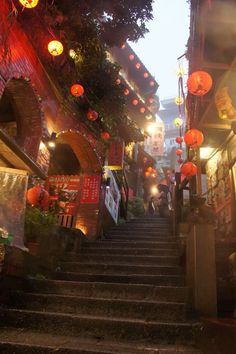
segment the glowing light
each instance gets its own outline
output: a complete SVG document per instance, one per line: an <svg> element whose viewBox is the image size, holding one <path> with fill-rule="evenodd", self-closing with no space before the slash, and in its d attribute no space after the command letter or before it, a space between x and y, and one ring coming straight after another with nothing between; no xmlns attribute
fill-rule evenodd
<svg viewBox="0 0 236 354"><path fill-rule="evenodd" d="M77 55L75 51L72 49L69 50L69 55L72 59L76 59Z"/></svg>
<svg viewBox="0 0 236 354"><path fill-rule="evenodd" d="M182 77L184 74L184 69L182 68L178 68L176 72L176 74L178 77Z"/></svg>
<svg viewBox="0 0 236 354"><path fill-rule="evenodd" d="M19 1L23 7L24 6L26 8L33 8L37 6L39 0L19 0Z"/></svg>
<svg viewBox="0 0 236 354"><path fill-rule="evenodd" d="M138 105L139 101L136 99L135 98L132 102L132 103L134 106Z"/></svg>
<svg viewBox="0 0 236 354"><path fill-rule="evenodd" d="M84 94L84 90L83 86L78 84L74 84L73 86L72 84L70 91L71 89L71 94L76 97L79 97L83 95Z"/></svg>
<svg viewBox="0 0 236 354"><path fill-rule="evenodd" d="M155 83L153 80L149 82L149 84L152 88L155 84Z"/></svg>
<svg viewBox="0 0 236 354"><path fill-rule="evenodd" d="M56 143L53 141L49 141L48 144L49 147L53 149L54 147L55 149Z"/></svg>
<svg viewBox="0 0 236 354"><path fill-rule="evenodd" d="M141 107L139 111L141 112L139 113L144 113L146 111L145 107Z"/></svg>
<svg viewBox="0 0 236 354"><path fill-rule="evenodd" d="M156 123L150 123L147 128L148 133L152 134L153 133L155 132L156 128Z"/></svg>
<svg viewBox="0 0 236 354"><path fill-rule="evenodd" d="M137 62L139 63L136 63L135 67L138 69L140 69L141 65L141 63Z"/></svg>
<svg viewBox="0 0 236 354"><path fill-rule="evenodd" d="M178 105L182 105L184 101L182 97L178 96L175 98L175 104Z"/></svg>
<svg viewBox="0 0 236 354"><path fill-rule="evenodd" d="M174 125L177 127L179 127L183 125L183 119L179 117L178 117L174 119Z"/></svg>
<svg viewBox="0 0 236 354"><path fill-rule="evenodd" d="M116 81L116 83L118 86L121 82L122 81L118 78Z"/></svg>
<svg viewBox="0 0 236 354"><path fill-rule="evenodd" d="M48 43L48 49L49 53L53 56L58 56L62 54L64 49L63 46L61 42L56 40L53 40Z"/></svg>
<svg viewBox="0 0 236 354"><path fill-rule="evenodd" d="M129 95L129 91L130 93L129 89L126 88L124 91L125 96L126 95Z"/></svg>
<svg viewBox="0 0 236 354"><path fill-rule="evenodd" d="M135 57L132 53L131 55L130 53L129 58L132 62L133 61Z"/></svg>
<svg viewBox="0 0 236 354"><path fill-rule="evenodd" d="M146 72L143 74L144 78L148 78L149 76L150 75Z"/></svg>
<svg viewBox="0 0 236 354"><path fill-rule="evenodd" d="M200 158L203 159L209 159L210 155L213 153L214 149L215 148L207 147L201 147L200 150Z"/></svg>
<svg viewBox="0 0 236 354"><path fill-rule="evenodd" d="M158 188L156 186L152 186L151 189L151 194L153 195L157 195L159 192Z"/></svg>

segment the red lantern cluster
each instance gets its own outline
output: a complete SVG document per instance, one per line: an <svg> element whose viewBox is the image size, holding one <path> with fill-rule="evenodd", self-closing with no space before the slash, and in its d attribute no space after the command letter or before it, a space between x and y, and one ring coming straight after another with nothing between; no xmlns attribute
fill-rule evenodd
<svg viewBox="0 0 236 354"><path fill-rule="evenodd" d="M209 92L212 86L212 79L210 75L206 72L202 71L196 71L190 75L187 81L187 85L188 91L194 95L198 96L202 96Z"/></svg>
<svg viewBox="0 0 236 354"><path fill-rule="evenodd" d="M89 109L87 113L87 116L88 120L93 121L95 121L98 117L98 113L96 111Z"/></svg>
<svg viewBox="0 0 236 354"><path fill-rule="evenodd" d="M182 174L188 178L189 178L196 175L197 173L197 166L193 163L189 161L190 162L186 162L181 166L180 170Z"/></svg>
<svg viewBox="0 0 236 354"><path fill-rule="evenodd" d="M151 167L148 167L144 173L145 177L151 177L149 176L154 177L158 176L157 175L157 172L155 168Z"/></svg>
<svg viewBox="0 0 236 354"><path fill-rule="evenodd" d="M183 150L181 149L176 149L176 154L177 156L181 156L183 152Z"/></svg>
<svg viewBox="0 0 236 354"><path fill-rule="evenodd" d="M196 129L190 129L190 130L186 132L184 136L184 140L187 146L194 149L197 148L202 145L203 141L204 141L204 137L202 132Z"/></svg>
<svg viewBox="0 0 236 354"><path fill-rule="evenodd" d="M26 196L27 202L32 206L38 206L44 209L46 209L48 205L49 199L49 195L47 191L40 185L36 185L28 190Z"/></svg>

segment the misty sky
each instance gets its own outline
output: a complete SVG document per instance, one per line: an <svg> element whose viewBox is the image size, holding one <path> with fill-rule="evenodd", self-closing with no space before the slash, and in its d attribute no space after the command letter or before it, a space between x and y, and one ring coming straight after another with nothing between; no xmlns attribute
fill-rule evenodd
<svg viewBox="0 0 236 354"><path fill-rule="evenodd" d="M178 67L178 63L177 58L186 52L186 46L189 34L189 6L186 0L155 0L153 13L154 17L154 20L148 23L149 32L144 39L140 39L137 43L131 43L131 45L152 75L154 75L160 86L158 92L160 99L168 98L177 96L178 89L176 71ZM184 58L183 63L187 68L187 63Z"/></svg>

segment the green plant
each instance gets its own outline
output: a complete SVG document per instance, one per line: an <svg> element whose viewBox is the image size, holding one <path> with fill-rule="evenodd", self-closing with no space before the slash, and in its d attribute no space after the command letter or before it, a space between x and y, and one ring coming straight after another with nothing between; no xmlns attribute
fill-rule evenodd
<svg viewBox="0 0 236 354"><path fill-rule="evenodd" d="M138 197L135 197L131 200L129 200L128 209L128 211L132 214L137 217L144 215L145 212L143 204L143 199Z"/></svg>
<svg viewBox="0 0 236 354"><path fill-rule="evenodd" d="M56 224L56 218L50 213L42 211L39 209L34 207L28 206L27 206L25 214L25 237L27 242L39 242L40 236L41 238L45 236L46 236L55 228Z"/></svg>

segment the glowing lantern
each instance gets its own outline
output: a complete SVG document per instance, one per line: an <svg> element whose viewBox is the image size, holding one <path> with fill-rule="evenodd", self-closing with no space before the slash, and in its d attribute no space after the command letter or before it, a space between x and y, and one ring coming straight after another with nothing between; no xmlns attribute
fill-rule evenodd
<svg viewBox="0 0 236 354"><path fill-rule="evenodd" d="M151 105L154 101L154 100L152 97L148 99L148 101Z"/></svg>
<svg viewBox="0 0 236 354"><path fill-rule="evenodd" d="M140 69L141 65L141 63L137 62L139 63L136 63L135 67L137 68L135 69Z"/></svg>
<svg viewBox="0 0 236 354"><path fill-rule="evenodd" d="M179 96L175 98L175 104L178 105L182 105L184 101L182 97Z"/></svg>
<svg viewBox="0 0 236 354"><path fill-rule="evenodd" d="M152 88L155 84L155 83L153 80L149 82L149 84Z"/></svg>
<svg viewBox="0 0 236 354"><path fill-rule="evenodd" d="M135 57L132 53L131 55L130 53L129 58L132 62L133 61Z"/></svg>
<svg viewBox="0 0 236 354"><path fill-rule="evenodd" d="M139 113L144 113L146 109L144 108L146 107L141 107L139 111L141 112Z"/></svg>
<svg viewBox="0 0 236 354"><path fill-rule="evenodd" d="M178 117L174 119L174 125L177 127L179 127L183 125L183 119L179 117Z"/></svg>
<svg viewBox="0 0 236 354"><path fill-rule="evenodd" d="M110 134L107 132L102 132L101 134L101 138L104 140L108 140L110 138Z"/></svg>
<svg viewBox="0 0 236 354"><path fill-rule="evenodd" d="M190 162L187 162L183 164L180 169L181 173L185 176L188 177L188 178L193 176L197 174L197 167L194 163Z"/></svg>
<svg viewBox="0 0 236 354"><path fill-rule="evenodd" d="M121 49L124 49L126 46L124 43L121 45Z"/></svg>
<svg viewBox="0 0 236 354"><path fill-rule="evenodd" d="M125 96L126 95L129 95L129 91L130 93L129 89L126 88L124 91Z"/></svg>
<svg viewBox="0 0 236 354"><path fill-rule="evenodd" d="M210 75L207 72L203 71L196 71L190 75L187 81L187 85L188 91L194 95L201 96L205 95L211 89L212 85L212 79Z"/></svg>
<svg viewBox="0 0 236 354"><path fill-rule="evenodd" d="M177 156L181 156L183 152L183 150L181 149L176 149L176 154Z"/></svg>
<svg viewBox="0 0 236 354"><path fill-rule="evenodd" d="M148 167L147 170L150 174L151 173L153 172L153 168L152 167Z"/></svg>
<svg viewBox="0 0 236 354"><path fill-rule="evenodd" d="M98 113L96 111L89 109L87 113L87 116L88 120L93 121L95 121L98 117Z"/></svg>
<svg viewBox="0 0 236 354"><path fill-rule="evenodd" d="M132 103L134 106L138 105L139 101L136 99L135 98L132 102Z"/></svg>
<svg viewBox="0 0 236 354"><path fill-rule="evenodd" d="M73 96L78 97L82 96L84 93L84 89L82 85L78 84L73 84L75 85L72 85L70 90Z"/></svg>
<svg viewBox="0 0 236 354"><path fill-rule="evenodd" d="M63 50L64 49L62 44L61 42L56 40L53 40L48 43L48 49L49 53L53 56L58 56L62 54Z"/></svg>
<svg viewBox="0 0 236 354"><path fill-rule="evenodd" d="M146 177L147 177L151 174L147 171L146 170L144 174L145 176Z"/></svg>
<svg viewBox="0 0 236 354"><path fill-rule="evenodd" d="M19 1L23 7L24 6L26 8L33 8L37 6L39 0L19 0Z"/></svg>
<svg viewBox="0 0 236 354"><path fill-rule="evenodd" d="M177 137L176 137L175 141L176 139L176 143L181 144L183 142L183 138L179 136Z"/></svg>
<svg viewBox="0 0 236 354"><path fill-rule="evenodd" d="M122 81L118 78L116 81L116 83L118 86L121 82Z"/></svg>
<svg viewBox="0 0 236 354"><path fill-rule="evenodd" d="M33 206L37 205L39 202L41 192L42 188L40 185L36 185L28 190L26 194L26 198L28 203Z"/></svg>
<svg viewBox="0 0 236 354"><path fill-rule="evenodd" d="M146 72L144 72L143 76L145 77L143 78L148 78L149 76L150 75Z"/></svg>
<svg viewBox="0 0 236 354"><path fill-rule="evenodd" d="M190 148L195 148L199 147L203 143L204 139L202 132L196 129L192 129L188 131L187 131L184 136L184 140L187 146L192 147Z"/></svg>

